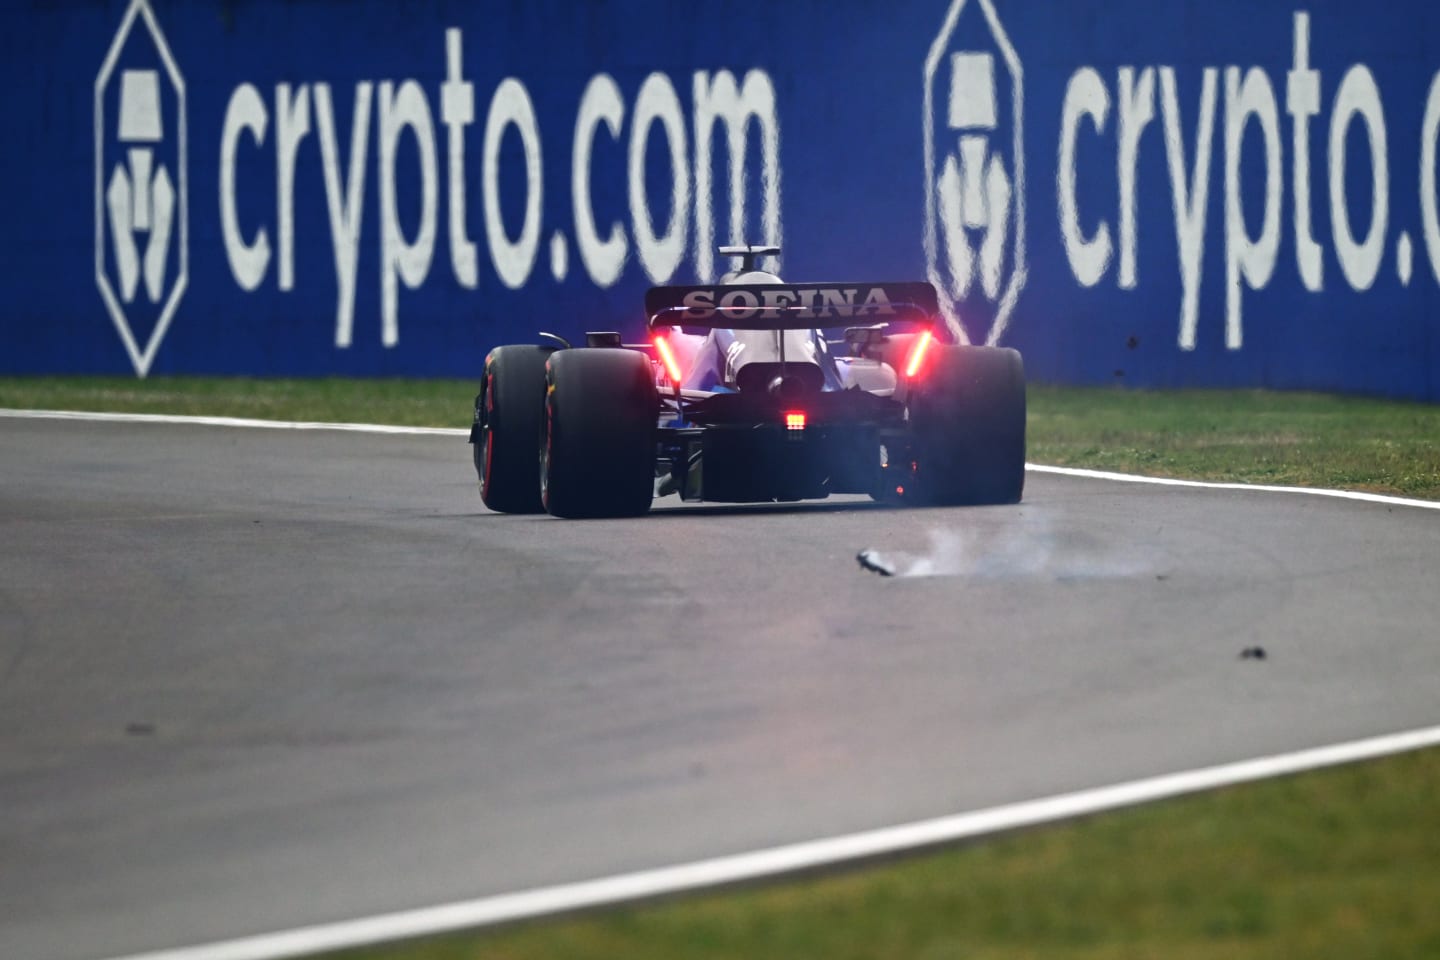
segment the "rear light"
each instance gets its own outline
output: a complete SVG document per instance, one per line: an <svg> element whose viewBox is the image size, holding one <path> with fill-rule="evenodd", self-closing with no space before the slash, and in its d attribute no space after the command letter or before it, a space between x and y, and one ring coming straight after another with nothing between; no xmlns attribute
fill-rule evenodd
<svg viewBox="0 0 1440 960"><path fill-rule="evenodd" d="M790 411L785 413L785 423L788 430L803 430L806 425L806 414L802 411Z"/></svg>
<svg viewBox="0 0 1440 960"><path fill-rule="evenodd" d="M682 371L673 351L665 335L657 335L654 339L656 348L666 372L672 384L678 388L682 381Z"/></svg>
<svg viewBox="0 0 1440 960"><path fill-rule="evenodd" d="M911 353L905 368L904 374L906 378L914 378L922 367L924 359L933 340L933 333L929 330L925 330L914 343Z"/></svg>

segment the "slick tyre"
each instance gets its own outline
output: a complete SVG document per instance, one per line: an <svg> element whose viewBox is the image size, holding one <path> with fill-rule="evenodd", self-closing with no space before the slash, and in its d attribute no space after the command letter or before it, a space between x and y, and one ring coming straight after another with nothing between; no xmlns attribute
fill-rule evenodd
<svg viewBox="0 0 1440 960"><path fill-rule="evenodd" d="M559 351L551 355L547 366L544 414L540 446L541 494L546 511L557 517L578 518L638 516L649 511L653 499L657 422L659 403L649 359L636 351L605 348L585 348Z"/></svg>
<svg viewBox="0 0 1440 960"><path fill-rule="evenodd" d="M487 356L480 394L477 400L478 435L474 444L474 455L482 499L487 508L498 512L523 514L544 512L537 473L545 391L545 363L552 350L530 345L509 345L496 348Z"/></svg>
<svg viewBox="0 0 1440 960"><path fill-rule="evenodd" d="M914 473L905 500L923 505L966 505L1018 503L1022 497L1024 483L1026 408L1024 372L1020 354L1012 349L971 346L946 346L934 350L909 397L911 440Z"/></svg>

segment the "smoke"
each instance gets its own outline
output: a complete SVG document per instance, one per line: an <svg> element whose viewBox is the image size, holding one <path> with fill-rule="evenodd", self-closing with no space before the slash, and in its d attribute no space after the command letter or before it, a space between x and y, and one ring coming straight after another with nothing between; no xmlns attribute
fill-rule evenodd
<svg viewBox="0 0 1440 960"><path fill-rule="evenodd" d="M929 530L929 550L914 554L897 551L863 550L857 558L862 567L885 576L922 577L953 576L980 579L1040 578L1070 580L1133 577L1155 570L1153 559L1131 545L1117 546L1101 544L1079 533L1057 534L1048 516L1031 516L1001 525Z"/></svg>

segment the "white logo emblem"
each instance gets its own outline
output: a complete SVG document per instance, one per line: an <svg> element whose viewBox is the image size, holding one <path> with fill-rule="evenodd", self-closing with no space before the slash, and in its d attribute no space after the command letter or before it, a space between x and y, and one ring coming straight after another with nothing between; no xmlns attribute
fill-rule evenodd
<svg viewBox="0 0 1440 960"><path fill-rule="evenodd" d="M183 80L147 0L132 0L95 82L96 221L96 283L139 377L147 375L188 281L188 243L185 86ZM147 29L134 29L138 19Z"/></svg>
<svg viewBox="0 0 1440 960"><path fill-rule="evenodd" d="M1023 74L1021 63L995 12L992 0L952 0L946 18L926 57L924 100L926 207L924 246L928 278L940 293L941 307L961 342L999 343L1026 280L1025 241L1025 189L1022 129ZM961 21L968 8L977 8L983 14ZM1010 110L1002 110L1008 86Z"/></svg>

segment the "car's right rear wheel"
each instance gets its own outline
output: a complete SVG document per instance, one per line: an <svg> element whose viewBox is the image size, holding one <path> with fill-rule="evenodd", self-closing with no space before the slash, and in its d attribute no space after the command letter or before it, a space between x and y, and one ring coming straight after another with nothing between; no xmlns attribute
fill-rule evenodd
<svg viewBox="0 0 1440 960"><path fill-rule="evenodd" d="M968 505L1017 503L1022 497L1025 475L1026 398L1023 365L1020 354L1013 349L971 346L938 346L933 349L909 394L911 457L914 467L903 500L924 505Z"/></svg>

